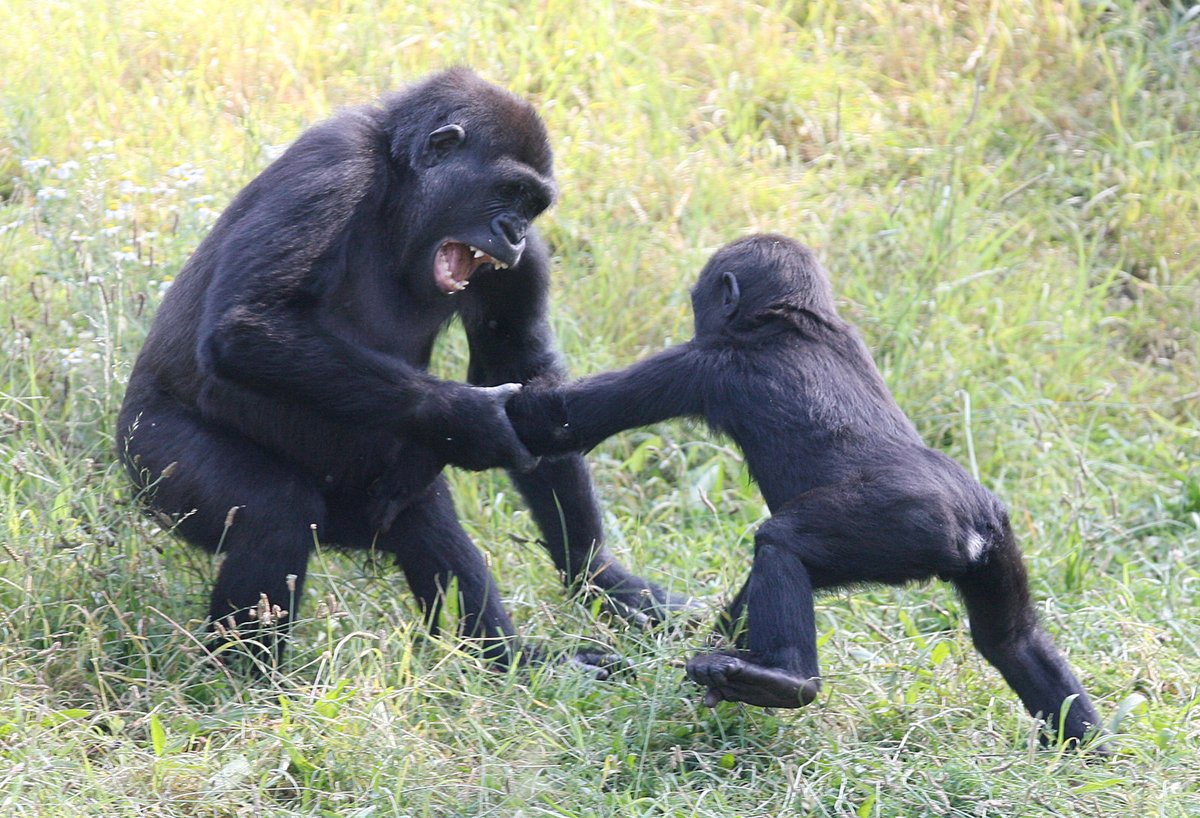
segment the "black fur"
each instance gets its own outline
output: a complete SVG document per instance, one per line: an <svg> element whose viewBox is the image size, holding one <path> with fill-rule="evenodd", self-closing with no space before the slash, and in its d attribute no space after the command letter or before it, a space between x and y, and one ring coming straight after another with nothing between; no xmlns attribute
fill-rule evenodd
<svg viewBox="0 0 1200 818"><path fill-rule="evenodd" d="M525 444L537 455L587 449L616 432L680 415L700 418L738 443L773 515L757 532L751 576L729 607L727 624L735 631L737 650L696 656L688 664L688 675L706 688L709 705L725 699L775 707L800 707L814 700L820 685L813 614L813 589L863 582L900 583L936 576L954 583L965 600L977 649L1004 675L1031 713L1049 720L1051 732L1078 741L1100 724L1095 710L1065 661L1038 624L1029 597L1025 570L1004 506L951 459L926 447L890 394L858 333L835 313L828 276L807 248L781 236L750 237L723 248L708 262L692 292L696 337L618 372L599 374L560 388L526 390L509 401L509 415Z"/></svg>
<svg viewBox="0 0 1200 818"><path fill-rule="evenodd" d="M680 602L630 573L601 546L600 513L581 457L539 464L520 443L503 412L506 397L531 378L559 380L564 372L547 320L548 254L530 223L553 199L552 156L543 124L530 105L461 68L434 75L370 107L353 108L308 131L235 197L168 291L131 376L119 420L119 451L147 505L190 542L225 555L209 608L213 622L247 628L262 595L294 617L313 541L393 553L434 628L443 593L454 579L462 599L462 634L483 640L485 653L505 663L515 654L514 629L483 559L459 526L441 471L447 463L470 469L508 467L531 509L555 564L569 583L601 588L620 606L647 614ZM436 379L426 372L436 336L455 314L461 318L471 351L468 385ZM461 292L433 274L442 243L487 253Z"/></svg>

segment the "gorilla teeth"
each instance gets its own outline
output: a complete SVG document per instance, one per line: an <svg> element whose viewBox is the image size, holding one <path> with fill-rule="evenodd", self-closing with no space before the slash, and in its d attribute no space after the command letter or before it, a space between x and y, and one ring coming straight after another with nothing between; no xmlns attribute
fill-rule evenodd
<svg viewBox="0 0 1200 818"><path fill-rule="evenodd" d="M483 263L491 263L496 270L508 269L509 265L499 261L482 250L472 245L467 245L468 249L472 254L474 260L484 259Z"/></svg>

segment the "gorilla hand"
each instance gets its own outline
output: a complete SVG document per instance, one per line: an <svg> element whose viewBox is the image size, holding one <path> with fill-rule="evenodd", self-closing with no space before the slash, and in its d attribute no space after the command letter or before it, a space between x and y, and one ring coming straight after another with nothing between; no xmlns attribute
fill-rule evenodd
<svg viewBox="0 0 1200 818"><path fill-rule="evenodd" d="M533 455L520 440L505 411L505 403L522 389L521 384L509 383L491 387L454 386L449 392L440 412L436 428L432 430L422 430L421 440L441 455L450 464L475 471L498 467L510 468L526 473L537 466L539 458Z"/></svg>
<svg viewBox="0 0 1200 818"><path fill-rule="evenodd" d="M530 451L540 455L561 454L579 450L579 444L570 426L566 401L563 392L552 387L532 386L513 394L506 405L507 415L520 439Z"/></svg>

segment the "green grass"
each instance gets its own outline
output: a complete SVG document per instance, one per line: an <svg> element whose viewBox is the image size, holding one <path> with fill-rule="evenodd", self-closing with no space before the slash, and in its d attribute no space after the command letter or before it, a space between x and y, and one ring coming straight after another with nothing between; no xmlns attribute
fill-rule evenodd
<svg viewBox="0 0 1200 818"><path fill-rule="evenodd" d="M19 816L877 816L1200 815L1200 167L1200 16L1175 2L1002 2L582 3L447 3L117 2L0 3L0 584L0 814ZM522 629L532 641L561 648L595 639L626 656L637 672L601 684L560 669L497 676L451 645L424 640L399 572L330 552L317 557L286 675L264 684L212 670L197 644L213 564L139 516L110 451L122 385L162 292L230 196L307 125L433 69L462 62L533 100L553 135L562 198L541 223L555 253L555 324L574 373L618 366L690 335L687 288L712 249L753 229L787 232L815 246L831 271L843 313L861 326L892 389L928 441L964 462L1010 504L1044 619L1119 736L1115 759L1086 762L1035 749L1034 726L998 675L973 652L958 602L942 584L830 594L817 604L826 692L798 713L701 706L681 664L704 644L706 626L639 632L563 596L526 513L503 475L452 475L464 523L489 554ZM744 573L763 503L729 444L682 422L622 435L590 455L614 549L655 578L716 607ZM465 372L465 344L452 332L439 349L437 371L451 378Z"/></svg>

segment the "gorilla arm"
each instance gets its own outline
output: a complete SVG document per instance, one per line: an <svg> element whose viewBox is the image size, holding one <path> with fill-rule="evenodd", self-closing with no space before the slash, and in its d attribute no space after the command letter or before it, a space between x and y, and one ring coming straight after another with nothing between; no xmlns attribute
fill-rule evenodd
<svg viewBox="0 0 1200 818"><path fill-rule="evenodd" d="M673 417L703 417L705 410L705 385L713 369L707 355L693 343L689 342L669 348L622 370L597 374L558 388L531 387L514 396L508 403L508 415L523 442L536 454L545 455L590 449L605 439L621 431L648 425Z"/></svg>
<svg viewBox="0 0 1200 818"><path fill-rule="evenodd" d="M347 270L350 237L381 233L379 201L384 171L355 151L344 127L311 131L240 194L189 263L190 273L210 278L197 336L200 377L219 377L248 390L307 407L340 422L390 429L431 447L448 462L475 470L499 465L529 468L535 462L517 439L504 414L503 403L516 387L481 389L437 379L407 361L405 355L378 351L395 343L388 333L413 335L403 321L426 321L415 308L394 316L395 330L360 319L349 333L337 324L330 301L337 283L353 272L363 277L350 316L370 314L367 302L391 295L382 250L356 249L362 256L355 271Z"/></svg>

